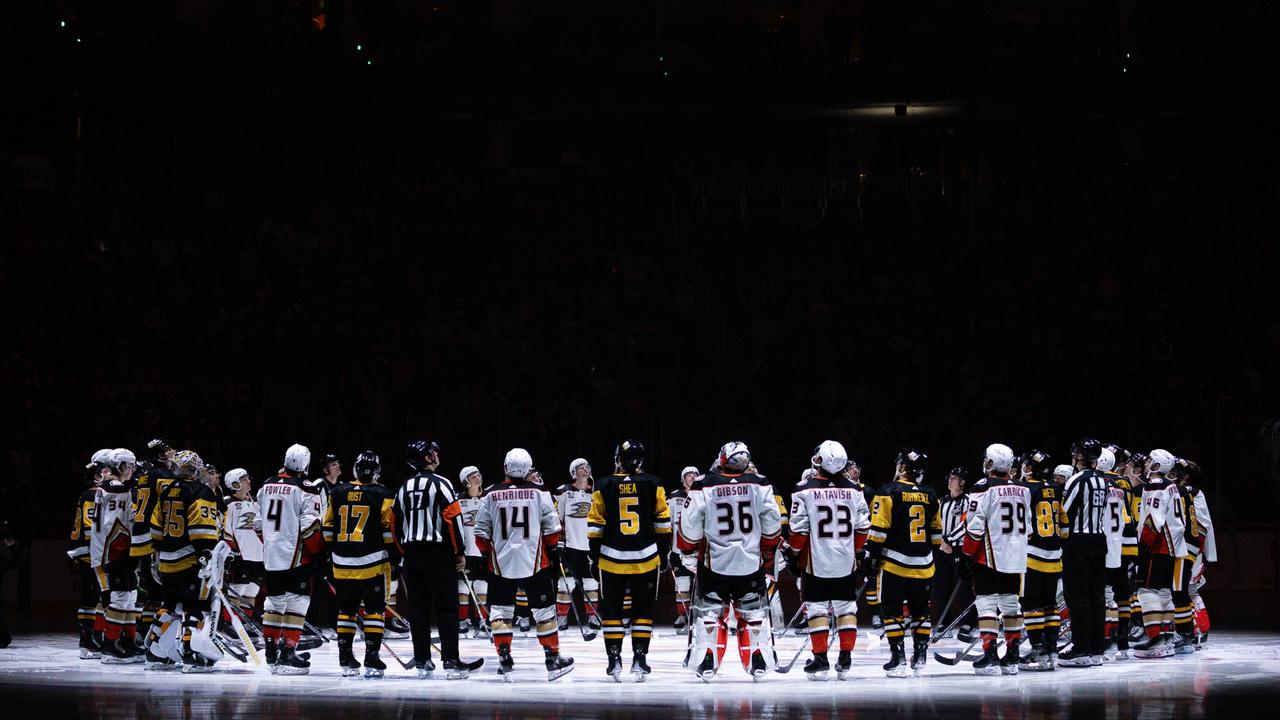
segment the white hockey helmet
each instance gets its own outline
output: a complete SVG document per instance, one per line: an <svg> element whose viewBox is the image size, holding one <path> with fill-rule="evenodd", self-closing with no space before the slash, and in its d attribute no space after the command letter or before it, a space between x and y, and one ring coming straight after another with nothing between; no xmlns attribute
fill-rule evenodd
<svg viewBox="0 0 1280 720"><path fill-rule="evenodd" d="M844 471L848 463L848 456L843 444L833 440L824 440L816 449L811 461L813 467L822 469L830 476Z"/></svg>
<svg viewBox="0 0 1280 720"><path fill-rule="evenodd" d="M109 448L105 448L97 451L91 456L90 464L95 464L104 465L109 463L113 450Z"/></svg>
<svg viewBox="0 0 1280 720"><path fill-rule="evenodd" d="M682 469L680 475L681 479L692 473L696 476L702 473L694 466L687 466Z"/></svg>
<svg viewBox="0 0 1280 720"><path fill-rule="evenodd" d="M246 470L242 468L236 468L229 471L223 478L224 482L228 489L234 493L240 491L242 484L250 483L250 477Z"/></svg>
<svg viewBox="0 0 1280 720"><path fill-rule="evenodd" d="M477 466L466 466L459 472L459 481L461 485L465 487L469 478L473 475L480 472Z"/></svg>
<svg viewBox="0 0 1280 720"><path fill-rule="evenodd" d="M108 462L112 468L119 470L122 465L129 464L137 466L137 458L133 452L125 448L118 448L111 451Z"/></svg>
<svg viewBox="0 0 1280 720"><path fill-rule="evenodd" d="M515 479L521 479L525 478L533 466L531 455L528 451L522 448L512 448L506 455L503 463L504 473L509 477Z"/></svg>
<svg viewBox="0 0 1280 720"><path fill-rule="evenodd" d="M1169 451L1162 449L1154 449L1149 454L1149 460L1147 466L1148 475L1158 474L1162 476L1166 475L1173 467L1176 459Z"/></svg>
<svg viewBox="0 0 1280 720"><path fill-rule="evenodd" d="M1012 465L1015 458L1012 449L1006 445L998 443L994 443L987 447L984 455L984 469L988 471L993 470L1000 473L1008 472ZM989 467L986 463L990 463Z"/></svg>
<svg viewBox="0 0 1280 720"><path fill-rule="evenodd" d="M1069 479L1076 472L1072 465L1065 464L1060 464L1054 468L1053 473L1052 473L1054 477L1061 476L1065 479Z"/></svg>
<svg viewBox="0 0 1280 720"><path fill-rule="evenodd" d="M577 458L570 463L569 468L569 474L572 479L576 479L576 470L581 466L586 466L588 469L588 474L590 477L590 466L588 461L583 458Z"/></svg>
<svg viewBox="0 0 1280 720"><path fill-rule="evenodd" d="M1100 472L1110 472L1115 467L1116 459L1114 452L1110 449L1103 447L1100 452L1099 458L1096 465L1096 469Z"/></svg>
<svg viewBox="0 0 1280 720"><path fill-rule="evenodd" d="M284 468L290 472L301 473L306 473L309 467L311 458L311 454L308 448L300 444L294 444L286 450L284 461Z"/></svg>
<svg viewBox="0 0 1280 720"><path fill-rule="evenodd" d="M718 459L719 465L724 469L734 473L740 473L746 470L751 463L751 454L745 443L732 441L723 445Z"/></svg>
<svg viewBox="0 0 1280 720"><path fill-rule="evenodd" d="M815 477L818 472L812 468L808 468L801 473L801 477L797 485L797 487L803 486Z"/></svg>

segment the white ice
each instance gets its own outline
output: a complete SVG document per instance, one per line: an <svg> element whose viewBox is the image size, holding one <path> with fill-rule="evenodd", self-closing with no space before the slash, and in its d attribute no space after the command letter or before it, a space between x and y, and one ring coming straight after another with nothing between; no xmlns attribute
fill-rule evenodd
<svg viewBox="0 0 1280 720"><path fill-rule="evenodd" d="M1046 701L1062 706L1080 703L1110 711L1118 702L1141 705L1141 717L1179 715L1175 708L1194 706L1213 694L1274 693L1280 679L1280 635L1215 631L1203 651L1161 660L1132 660L1091 669L1062 668L1048 673L1023 672L1017 676L977 677L967 663L948 667L932 660L919 678L887 679L879 666L887 660L887 647L867 628L860 635L851 676L845 681L810 682L802 672L807 650L788 674L771 673L757 684L744 671L732 643L719 674L707 685L681 666L686 641L669 628L658 628L648 658L654 672L645 684L635 684L628 673L618 685L606 675L603 641L583 642L575 627L561 634L562 652L576 659L576 670L555 682L547 682L540 647L534 637L516 637L513 648L517 671L513 684L498 678L493 647L487 640L463 639L462 656L486 658L486 665L465 681L419 680L413 672L402 670L385 650L383 656L389 667L384 679L342 678L338 668L335 642L312 651L312 669L308 676L274 676L229 658L217 663L215 672L205 675L147 672L140 665L113 666L77 658L76 638L70 634L46 634L16 637L11 647L0 651L0 692L6 695L20 686L83 693L88 686L145 694L168 693L216 697L221 703L287 697L330 703L453 703L479 713L522 705L550 708L622 707L696 717L775 717L871 706L908 707L934 715L954 715L956 710L1001 710L1007 703L1024 707ZM778 657L785 664L806 639L789 635L778 642ZM412 656L409 639L386 641L404 658ZM954 653L962 646L952 639L938 644L939 652ZM624 647L625 668L630 668L630 639ZM357 642L357 660L364 655Z"/></svg>

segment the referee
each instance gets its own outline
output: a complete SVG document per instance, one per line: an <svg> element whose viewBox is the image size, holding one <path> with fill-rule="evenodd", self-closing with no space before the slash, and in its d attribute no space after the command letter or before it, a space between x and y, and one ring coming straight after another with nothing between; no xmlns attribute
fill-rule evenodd
<svg viewBox="0 0 1280 720"><path fill-rule="evenodd" d="M426 440L415 440L406 447L406 460L413 475L399 488L395 500L396 533L404 555L403 579L408 597L408 616L414 651L414 661L420 677L430 677L435 668L432 658L430 615L433 608L439 632L443 666L449 679L465 678L467 673L459 661L456 580L456 575L464 566L465 548L461 533L460 508L449 481L434 472L439 464L439 445Z"/></svg>
<svg viewBox="0 0 1280 720"><path fill-rule="evenodd" d="M1095 469L1102 450L1099 440L1088 438L1073 443L1071 451L1075 474L1066 481L1062 509L1068 533L1063 543L1063 576L1064 592L1072 623L1073 650L1059 657L1059 665L1084 667L1103 664L1105 605L1105 587L1107 479Z"/></svg>

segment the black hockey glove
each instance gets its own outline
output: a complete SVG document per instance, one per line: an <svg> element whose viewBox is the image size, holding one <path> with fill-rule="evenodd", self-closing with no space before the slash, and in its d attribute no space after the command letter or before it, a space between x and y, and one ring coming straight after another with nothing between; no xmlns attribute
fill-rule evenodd
<svg viewBox="0 0 1280 720"><path fill-rule="evenodd" d="M392 582L396 582L400 579L402 571L401 565L398 563L392 563L390 566L390 577Z"/></svg>
<svg viewBox="0 0 1280 720"><path fill-rule="evenodd" d="M667 557L667 568L676 568L678 569L683 567L683 558L681 554L677 552L670 552Z"/></svg>
<svg viewBox="0 0 1280 720"><path fill-rule="evenodd" d="M797 568L801 568L802 552L788 544L782 544L782 551L784 557L785 557L789 566Z"/></svg>
<svg viewBox="0 0 1280 720"><path fill-rule="evenodd" d="M561 546L557 544L557 545L547 547L546 552L548 560L551 563L558 573L563 571L562 562L563 555Z"/></svg>

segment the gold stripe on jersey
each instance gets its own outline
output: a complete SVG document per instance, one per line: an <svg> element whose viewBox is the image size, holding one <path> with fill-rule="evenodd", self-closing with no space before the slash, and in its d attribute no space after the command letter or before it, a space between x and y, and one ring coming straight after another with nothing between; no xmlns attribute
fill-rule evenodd
<svg viewBox="0 0 1280 720"><path fill-rule="evenodd" d="M219 512L211 490L202 484L182 481L170 483L160 495L151 514L150 534L158 556L159 572L169 574L189 570L197 564L198 549L211 549L219 540Z"/></svg>
<svg viewBox="0 0 1280 720"><path fill-rule="evenodd" d="M1039 559L1028 555L1027 564L1028 569L1044 573L1062 573L1062 559L1050 562Z"/></svg>
<svg viewBox="0 0 1280 720"><path fill-rule="evenodd" d="M333 577L342 580L365 580L389 573L390 561L394 548L392 529L394 525L394 500L389 489L381 485L355 481L340 484L331 492L321 527L322 534L331 552Z"/></svg>
<svg viewBox="0 0 1280 720"><path fill-rule="evenodd" d="M599 568L606 572L629 575L645 573L660 568L659 536L664 537L669 544L672 530L670 508L667 502L665 490L657 477L646 473L616 473L601 480L592 494L592 504L588 516L588 538L600 542Z"/></svg>

